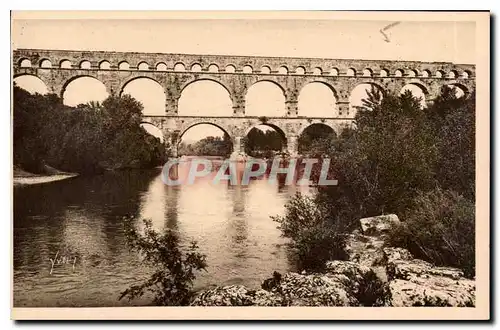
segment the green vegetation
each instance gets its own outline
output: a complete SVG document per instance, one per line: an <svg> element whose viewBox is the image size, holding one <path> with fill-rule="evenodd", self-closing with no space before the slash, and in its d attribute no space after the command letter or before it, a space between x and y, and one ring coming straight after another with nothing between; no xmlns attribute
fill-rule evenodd
<svg viewBox="0 0 500 330"><path fill-rule="evenodd" d="M165 145L158 139L149 134L140 126L142 105L130 96L110 96L101 104L95 102L74 107L65 106L57 95L33 95L14 85L14 115L13 119L14 135L14 165L35 173L43 173L45 164L66 172L88 173L98 173L108 169L142 168L162 165L166 159Z"/></svg>
<svg viewBox="0 0 500 330"><path fill-rule="evenodd" d="M397 214L404 223L393 238L393 244L407 248L416 256L439 264L456 266L464 269L469 276L473 276L474 254L475 144L475 95L457 99L453 90L445 88L432 105L425 109L420 108L420 100L408 92L401 95L382 95L373 90L356 115L356 129L347 129L337 138L323 139L321 144L310 148L310 154L328 154L331 160L330 171L338 182L338 186L320 186L316 195L311 199L298 195L288 203L286 216L274 218L280 223L284 236L291 238L300 255L307 256L309 267L315 268L322 263L325 256L306 252L325 243L324 235L311 235L312 232L331 232L333 236L330 254L341 256L342 235L358 227L358 219L365 217L393 213ZM317 170L313 175L318 176Z"/></svg>
<svg viewBox="0 0 500 330"><path fill-rule="evenodd" d="M121 293L120 300L126 297L130 300L141 296L146 292L151 292L154 296L154 305L159 306L183 306L188 305L193 294L192 287L197 271L205 270L206 266L206 256L199 253L196 242L191 242L191 244L184 253L180 246L179 239L176 233L168 229L161 234L154 230L150 220L143 220L144 228L142 235L134 225L131 218L125 222L127 241L132 250L139 252L141 254L143 262L154 269L153 274L141 284L131 286Z"/></svg>

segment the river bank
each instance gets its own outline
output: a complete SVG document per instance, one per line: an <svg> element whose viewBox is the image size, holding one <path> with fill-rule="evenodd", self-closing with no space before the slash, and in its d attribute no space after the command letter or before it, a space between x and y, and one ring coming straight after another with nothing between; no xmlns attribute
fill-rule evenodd
<svg viewBox="0 0 500 330"><path fill-rule="evenodd" d="M13 173L13 185L16 186L39 184L62 180L67 179L78 176L78 173L69 173L56 170L49 171L45 174L36 174L29 172L23 170L19 168L14 168Z"/></svg>
<svg viewBox="0 0 500 330"><path fill-rule="evenodd" d="M428 306L471 307L475 306L475 280L466 278L461 270L449 267L438 267L420 259L415 259L407 249L387 247L385 243L385 232L399 219L394 215L361 219L362 233L356 232L348 236L345 250L349 260L336 260L327 262L323 273L300 273L289 272L282 275L275 271L273 277L263 281L261 290L252 290L242 285L225 286L199 292L191 303L195 306L382 306L395 307Z"/></svg>

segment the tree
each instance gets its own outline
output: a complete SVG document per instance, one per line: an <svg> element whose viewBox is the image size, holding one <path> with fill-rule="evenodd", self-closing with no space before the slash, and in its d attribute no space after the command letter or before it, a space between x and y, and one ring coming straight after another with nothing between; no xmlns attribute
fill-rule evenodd
<svg viewBox="0 0 500 330"><path fill-rule="evenodd" d="M182 141L179 147L179 151L181 154L199 156L219 156L226 157L231 154L232 150L232 143L230 138L228 134L224 133L223 138L219 137L209 136L196 142L188 145Z"/></svg>
<svg viewBox="0 0 500 330"><path fill-rule="evenodd" d="M457 98L455 89L444 86L443 91L427 111L430 123L434 128L439 150L440 157L436 166L436 178L443 189L449 189L455 191L471 200L475 199L475 92L471 93L468 97L463 97Z"/></svg>
<svg viewBox="0 0 500 330"><path fill-rule="evenodd" d="M249 132L245 138L243 142L245 146L245 152L250 155L256 157L271 157L274 152L278 152L282 150L285 144L284 138L281 134L274 130L270 130L262 131L261 129L254 127Z"/></svg>
<svg viewBox="0 0 500 330"><path fill-rule="evenodd" d="M317 157L323 154L328 152L329 145L332 143L331 140L336 138L336 135L332 128L326 125L322 124L313 124L308 126L299 137L298 142L298 150L300 154L305 155L311 157Z"/></svg>
<svg viewBox="0 0 500 330"><path fill-rule="evenodd" d="M14 85L14 163L22 168L36 172L43 172L43 165L46 164L65 171L83 173L94 173L109 169L137 167L150 167L160 165L166 160L165 145L150 135L140 126L142 114L142 105L128 95L120 96L110 96L102 103L93 102L72 107L64 106L61 99L56 95L33 95Z"/></svg>
<svg viewBox="0 0 500 330"><path fill-rule="evenodd" d="M304 200L300 195L288 203L286 216L277 219L285 236L292 238L293 244L303 251L312 251L315 246L324 246L325 240L321 233L329 232L338 237L359 226L359 218L396 212L402 221L408 220L403 231L399 232L393 242L409 249L417 255L434 262L463 267L470 275L471 263L464 262L474 253L473 228L474 175L474 123L475 97L457 98L453 92L445 88L433 105L427 109L420 109L420 99L415 97L408 91L401 95L387 94L383 96L373 89L356 113L355 128L345 129L337 139L325 139L321 147L328 154L330 161L330 175L338 181L337 186L319 186L313 200ZM318 181L319 169L313 167L313 181ZM330 247L337 257L338 245ZM426 234L415 234L423 230ZM425 249L415 248L424 245ZM460 232L467 231L467 236Z"/></svg>

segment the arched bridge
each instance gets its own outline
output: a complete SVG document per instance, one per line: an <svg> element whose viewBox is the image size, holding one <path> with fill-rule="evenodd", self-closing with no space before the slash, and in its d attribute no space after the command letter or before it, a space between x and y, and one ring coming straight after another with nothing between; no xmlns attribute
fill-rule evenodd
<svg viewBox="0 0 500 330"><path fill-rule="evenodd" d="M207 123L220 127L231 137L235 154L243 153L241 140L251 128L262 123L276 128L286 137L288 152L292 155L297 154L297 137L309 126L315 123L322 123L331 127L337 133L353 120L354 112L348 100L355 87L361 84L369 84L383 91L399 91L408 85L418 86L422 90L427 103L432 102L444 85L457 86L466 93L475 89L475 65L441 62L391 61L312 58L300 58L206 55L152 53L19 49L13 51L13 70L14 78L24 75L33 75L41 79L50 91L62 96L69 83L80 77L94 77L103 83L109 94L121 93L127 83L139 78L149 78L161 85L165 94L164 114L152 116L144 116L143 120L160 128L165 138L173 143L175 155L177 143L186 130L198 124ZM226 89L231 99L233 114L226 116L182 116L178 114L179 100L184 89L189 85L200 80L208 80L218 83ZM284 96L284 113L280 116L261 117L246 115L246 95L251 86L262 81L272 82L280 88ZM335 96L335 105L328 117L312 117L298 111L299 96L303 88L312 83L320 83L329 87Z"/></svg>

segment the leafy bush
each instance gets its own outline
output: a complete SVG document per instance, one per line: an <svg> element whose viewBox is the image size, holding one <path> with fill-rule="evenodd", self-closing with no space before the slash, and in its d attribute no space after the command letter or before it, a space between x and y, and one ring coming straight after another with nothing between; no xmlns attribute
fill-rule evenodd
<svg viewBox="0 0 500 330"><path fill-rule="evenodd" d="M131 223L127 222L126 231L128 242L131 248L141 253L144 259L144 262L155 269L154 273L143 283L138 285L134 285L122 292L119 299L126 297L130 300L143 295L147 291L154 293L154 305L169 306L188 305L192 296L192 285L197 271L206 270L206 256L197 252L198 246L193 241L185 253L180 249L178 236L173 231L167 230L162 234L155 231L150 220L143 220L144 226L144 233L142 236Z"/></svg>
<svg viewBox="0 0 500 330"><path fill-rule="evenodd" d="M440 188L453 190L471 200L475 199L475 92L466 98L457 98L454 90L445 86L441 94L435 101L432 107L428 108L430 124L432 124L436 133L436 140L440 156L436 165L436 177L439 182Z"/></svg>
<svg viewBox="0 0 500 330"><path fill-rule="evenodd" d="M345 244L344 235L347 231L345 226L340 223L332 223L323 217L325 213L320 210L314 200L309 197L298 194L287 203L285 215L273 217L273 220L277 221L284 237L291 238L291 245L297 252L300 269L311 270L322 270L327 260L346 260L346 255L344 250Z"/></svg>
<svg viewBox="0 0 500 330"><path fill-rule="evenodd" d="M408 212L401 225L393 229L390 235L390 241L391 245L407 248L414 256L431 262L437 265L445 265L457 267L463 269L466 276L473 277L475 273L475 204L453 191L438 189L419 195L416 200L416 206Z"/></svg>

